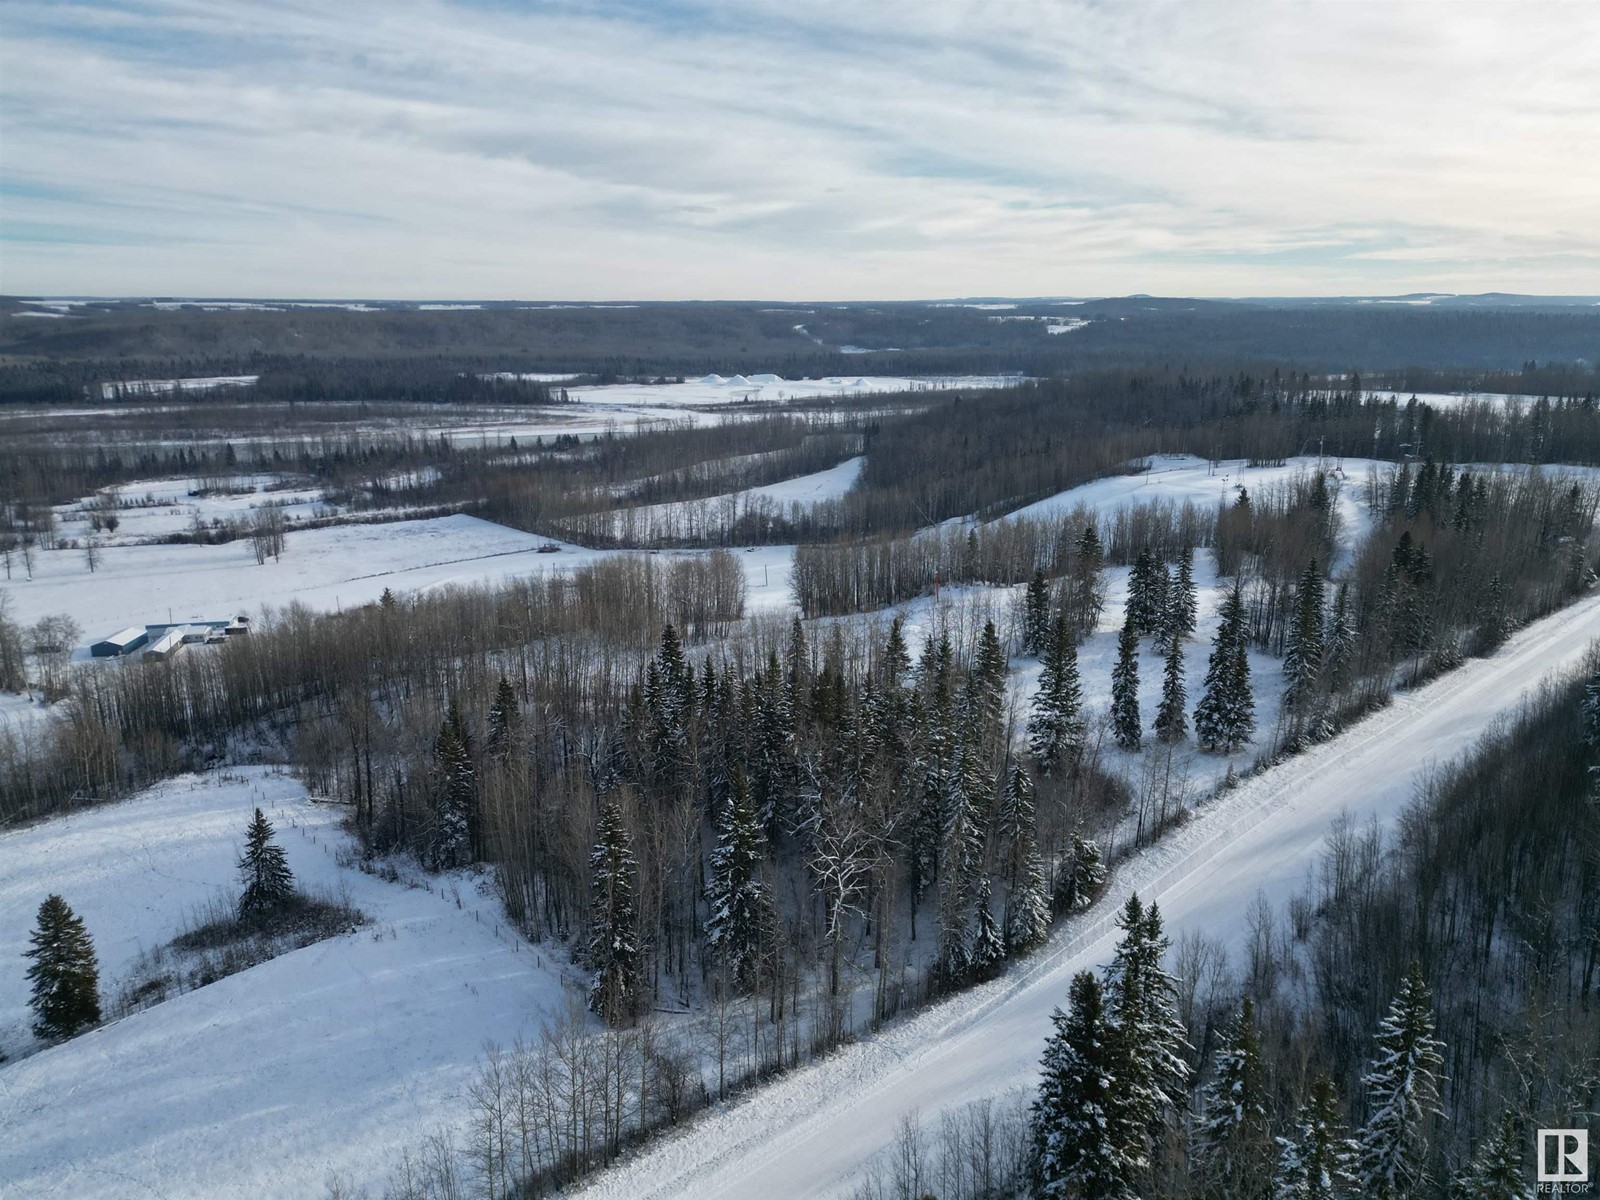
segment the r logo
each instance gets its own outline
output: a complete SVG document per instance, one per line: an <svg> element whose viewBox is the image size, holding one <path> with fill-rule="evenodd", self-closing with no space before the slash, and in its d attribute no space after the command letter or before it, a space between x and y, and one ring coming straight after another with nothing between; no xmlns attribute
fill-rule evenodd
<svg viewBox="0 0 1600 1200"><path fill-rule="evenodd" d="M1540 1129L1538 1135L1537 1182L1587 1182L1589 1178L1587 1140L1589 1132L1585 1129Z"/></svg>

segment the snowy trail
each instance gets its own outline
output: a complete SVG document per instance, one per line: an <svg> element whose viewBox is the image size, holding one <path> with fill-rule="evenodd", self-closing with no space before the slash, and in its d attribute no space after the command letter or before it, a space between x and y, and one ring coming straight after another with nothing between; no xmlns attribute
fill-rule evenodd
<svg viewBox="0 0 1600 1200"><path fill-rule="evenodd" d="M1259 892L1278 908L1299 889L1317 859L1330 824L1340 813L1392 824L1429 768L1459 755L1551 673L1573 669L1600 632L1600 596L1593 596L1522 631L1491 658L1470 662L1325 744L1260 776L1201 809L1188 825L1118 869L1108 893L1095 908L1059 930L1042 951L1001 978L927 1010L884 1034L794 1073L595 1181L583 1195L648 1200L693 1196L698 1200L760 1196L766 1200L839 1195L854 1172L892 1141L900 1115L917 1111L926 1120L944 1109L1032 1083L1052 1008L1063 1003L1072 974L1105 962L1115 941L1115 913L1132 890L1160 905L1173 938L1192 928L1237 947L1247 908Z"/></svg>

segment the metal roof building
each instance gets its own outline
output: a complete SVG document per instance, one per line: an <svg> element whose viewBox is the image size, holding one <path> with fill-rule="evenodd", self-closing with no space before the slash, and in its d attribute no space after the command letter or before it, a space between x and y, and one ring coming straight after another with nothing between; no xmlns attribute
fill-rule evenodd
<svg viewBox="0 0 1600 1200"><path fill-rule="evenodd" d="M129 654L141 648L147 643L149 636L147 629L143 627L129 627L91 644L91 654L95 657L113 657Z"/></svg>

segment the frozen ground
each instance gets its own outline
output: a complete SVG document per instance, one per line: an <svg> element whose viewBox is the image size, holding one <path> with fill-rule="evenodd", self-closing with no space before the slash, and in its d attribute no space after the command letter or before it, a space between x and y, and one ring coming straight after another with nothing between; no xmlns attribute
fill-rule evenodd
<svg viewBox="0 0 1600 1200"><path fill-rule="evenodd" d="M1499 393L1436 393L1386 389L1380 389L1368 393L1374 398L1382 400L1394 400L1403 406L1414 397L1418 402L1437 408L1458 407L1470 401L1478 401L1502 405L1514 401L1524 404L1531 403L1534 397Z"/></svg>
<svg viewBox="0 0 1600 1200"><path fill-rule="evenodd" d="M802 508L843 497L858 481L865 458L855 457L824 470L770 484L691 501L676 501L616 510L614 524L615 534L632 543L672 537L700 538L731 525L741 515L753 509L789 516L795 507Z"/></svg>
<svg viewBox="0 0 1600 1200"><path fill-rule="evenodd" d="M1370 531L1373 521L1361 498L1369 472L1375 468L1388 472L1394 465L1373 460L1307 456L1292 457L1281 467L1249 467L1244 459L1213 462L1191 455L1161 455L1148 458L1149 469L1140 473L1106 477L1028 505L1011 515L1023 517L1061 516L1080 506L1102 515L1117 509L1158 499L1192 503L1204 512L1214 511L1220 503L1234 501L1241 486L1252 492L1271 484L1281 484L1321 469L1327 470L1339 486L1337 510L1341 519L1343 547L1346 556Z"/></svg>
<svg viewBox="0 0 1600 1200"><path fill-rule="evenodd" d="M627 551L596 551L565 544L560 554L537 553L549 540L470 516L456 515L442 518L344 526L290 532L282 560L257 564L248 538L221 545L110 546L103 550L98 571L88 572L81 551L57 550L36 553L33 580L25 577L19 557L13 555L12 578L0 586L12 598L14 618L29 625L47 614L66 613L80 622L87 642L133 624L215 619L298 603L326 611L375 601L387 587L399 592L457 584L468 585L557 570ZM794 547L778 546L737 553L746 575L750 609L790 604L789 572Z"/></svg>
<svg viewBox="0 0 1600 1200"><path fill-rule="evenodd" d="M26 998L21 952L39 904L50 891L60 892L84 919L100 953L104 994L139 950L171 938L191 907L235 886L233 864L251 808L260 804L273 823L301 882L343 888L372 923L139 1012L65 1043L0 1065L0 1192L9 1200L38 1197L303 1198L320 1196L331 1169L364 1183L386 1180L400 1153L443 1126L457 1127L485 1041L534 1036L543 1020L564 1010L571 992L560 965L501 925L497 903L466 876L430 880L430 889L385 881L336 864L334 851L349 840L337 827L338 813L308 801L299 785L282 776L255 770L176 780L129 800L0 835L0 1047L16 1053Z"/></svg>
<svg viewBox="0 0 1600 1200"><path fill-rule="evenodd" d="M59 538L78 540L93 537L105 546L127 544L189 532L197 520L206 525L247 523L259 507L275 506L286 520L298 521L336 514L340 509L324 501L321 487L284 487L285 480L275 476L253 476L228 479L229 487L248 489L239 494L190 495L201 488L202 481L192 478L148 480L107 489L107 495L116 501L117 532L95 532L90 522L91 509L99 500L87 497L76 503L56 506Z"/></svg>
<svg viewBox="0 0 1600 1200"><path fill-rule="evenodd" d="M600 1178L581 1194L600 1200L739 1200L753 1196L774 1200L838 1196L861 1165L891 1143L901 1116L913 1112L930 1121L943 1109L1033 1083L1052 1008L1064 1003L1072 974L1107 962L1115 940L1114 915L1131 890L1159 904L1174 938L1191 928L1237 947L1244 935L1246 909L1260 892L1278 908L1299 889L1337 815L1392 824L1430 765L1457 756L1551 672L1573 669L1600 632L1600 596L1593 596L1522 631L1490 659L1472 661L1327 743L1260 776L1204 807L1187 826L1121 868L1096 908L1058 929L1041 952L996 980L934 1007L890 1031L780 1079L744 1101L727 1107Z"/></svg>
<svg viewBox="0 0 1600 1200"><path fill-rule="evenodd" d="M227 388L238 388L253 385L259 378L258 374L226 377L189 377L178 379L146 379L106 382L101 384L102 399L110 400L122 395L159 395L180 392L204 392Z"/></svg>
<svg viewBox="0 0 1600 1200"><path fill-rule="evenodd" d="M462 443L503 443L515 436L521 444L534 438L565 435L590 437L613 430L625 433L639 426L675 422L716 424L730 415L726 410L744 404L771 404L836 397L858 397L881 394L1011 386L1020 381L1018 376L932 376L928 377L840 376L789 381L769 372L725 377L713 374L680 383L587 385L566 389L574 404L538 411L537 417L469 426L446 426L432 432Z"/></svg>
<svg viewBox="0 0 1600 1200"><path fill-rule="evenodd" d="M8 733L25 730L33 723L51 714L49 708L25 695L4 692L0 692L0 740Z"/></svg>

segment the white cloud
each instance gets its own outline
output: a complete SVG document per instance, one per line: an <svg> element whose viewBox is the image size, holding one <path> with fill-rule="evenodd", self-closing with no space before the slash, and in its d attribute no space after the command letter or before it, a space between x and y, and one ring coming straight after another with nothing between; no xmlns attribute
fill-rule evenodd
<svg viewBox="0 0 1600 1200"><path fill-rule="evenodd" d="M1211 294L1427 290L1591 291L1600 277L1600 156L1595 155L1600 8L1585 5L1281 4L783 4L476 6L407 0L387 4L155 0L108 8L11 1L0 63L5 288L11 292L504 297L891 297L1148 291Z"/></svg>

